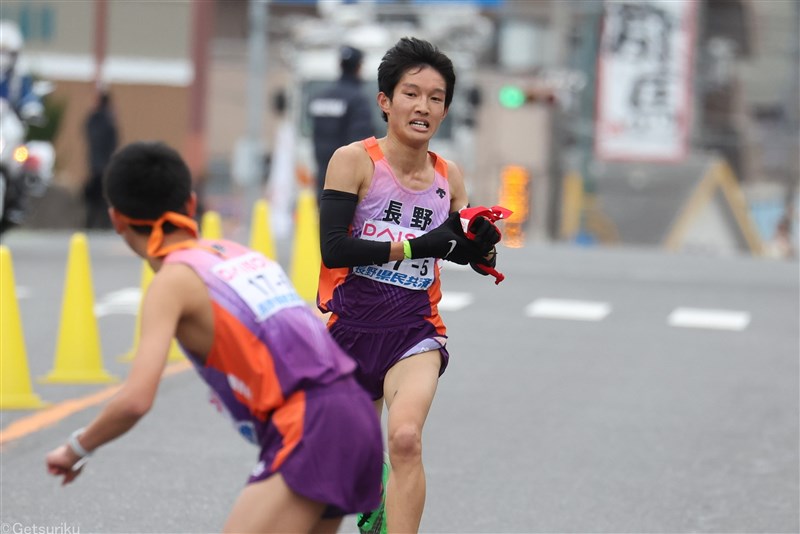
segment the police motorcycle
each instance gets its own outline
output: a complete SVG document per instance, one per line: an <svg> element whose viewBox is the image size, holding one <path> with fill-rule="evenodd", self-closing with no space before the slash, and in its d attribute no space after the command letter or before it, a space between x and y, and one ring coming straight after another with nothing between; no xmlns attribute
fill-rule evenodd
<svg viewBox="0 0 800 534"><path fill-rule="evenodd" d="M0 199L0 234L15 226L20 225L24 220L30 198L43 196L52 180L55 154L52 144L45 141L26 141L29 125L43 125L44 119L40 113L32 114L16 111L6 99L0 98ZM41 97L53 91L53 86L50 82L38 81L34 83L34 92Z"/></svg>

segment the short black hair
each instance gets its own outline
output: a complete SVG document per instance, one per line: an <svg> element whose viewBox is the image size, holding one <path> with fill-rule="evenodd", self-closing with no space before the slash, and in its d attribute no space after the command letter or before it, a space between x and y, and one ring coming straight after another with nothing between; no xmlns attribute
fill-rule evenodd
<svg viewBox="0 0 800 534"><path fill-rule="evenodd" d="M403 37L390 49L384 54L378 69L378 90L392 99L395 88L404 74L410 69L428 66L437 71L444 79L446 84L445 109L448 109L453 97L456 80L456 74L451 60L434 45L427 41L413 37ZM388 117L383 113L383 120L388 122Z"/></svg>
<svg viewBox="0 0 800 534"><path fill-rule="evenodd" d="M104 174L103 181L104 194L110 206L128 217L135 219L156 220L169 211L187 215L185 208L187 201L191 198L192 188L191 172L177 151L162 142L135 142L127 145L114 154Z"/></svg>

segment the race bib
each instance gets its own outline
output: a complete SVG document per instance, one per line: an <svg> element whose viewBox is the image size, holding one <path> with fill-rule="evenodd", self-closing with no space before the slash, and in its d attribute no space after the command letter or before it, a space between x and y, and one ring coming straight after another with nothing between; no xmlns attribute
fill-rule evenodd
<svg viewBox="0 0 800 534"><path fill-rule="evenodd" d="M221 263L212 268L212 272L234 290L253 312L259 323L283 309L299 306L305 306L305 302L296 292L282 268L276 263L269 260L261 254L252 252Z"/></svg>
<svg viewBox="0 0 800 534"><path fill-rule="evenodd" d="M434 269L435 259L431 258L419 258L421 259L392 261L379 265L358 266L353 268L353 273L379 282L415 290L426 290L434 283ZM364 222L360 238L372 241L386 241L399 242L425 234L422 230L406 228L396 224L385 221L371 221Z"/></svg>

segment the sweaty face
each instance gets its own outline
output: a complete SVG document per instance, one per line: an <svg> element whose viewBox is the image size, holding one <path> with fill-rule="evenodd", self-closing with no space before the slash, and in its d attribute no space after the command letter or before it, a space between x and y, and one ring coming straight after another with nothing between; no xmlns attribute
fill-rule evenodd
<svg viewBox="0 0 800 534"><path fill-rule="evenodd" d="M380 106L388 116L389 128L401 135L428 140L433 136L447 113L445 106L446 86L444 78L435 69L426 66L421 68L415 68L404 73L394 90L394 97L390 100L381 93Z"/></svg>

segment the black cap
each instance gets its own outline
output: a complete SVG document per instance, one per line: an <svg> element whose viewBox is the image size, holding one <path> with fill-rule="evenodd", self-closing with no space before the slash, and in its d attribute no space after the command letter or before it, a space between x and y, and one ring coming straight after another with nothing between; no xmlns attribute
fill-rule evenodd
<svg viewBox="0 0 800 534"><path fill-rule="evenodd" d="M340 49L340 55L341 65L343 69L351 71L358 67L361 63L363 59L363 52L356 48L344 45Z"/></svg>

